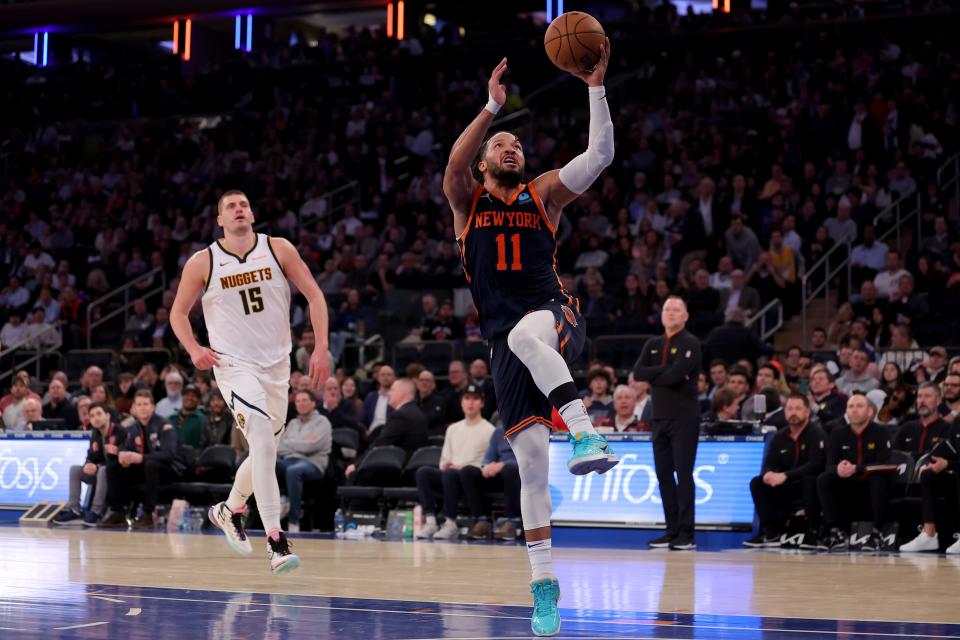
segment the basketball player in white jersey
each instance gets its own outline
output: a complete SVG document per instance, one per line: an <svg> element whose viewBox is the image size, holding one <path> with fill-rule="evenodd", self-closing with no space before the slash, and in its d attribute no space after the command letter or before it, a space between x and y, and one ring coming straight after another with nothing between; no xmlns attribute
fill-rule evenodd
<svg viewBox="0 0 960 640"><path fill-rule="evenodd" d="M249 457L240 465L228 500L210 508L210 519L225 532L229 545L240 554L249 555L253 550L244 530L242 518L249 496L256 494L258 510L268 537L268 553L274 574L294 570L300 565L280 527L281 504L276 473L276 446L285 423L290 374L291 335L289 317L291 297L288 278L307 299L316 342L308 374L315 389L329 376L327 307L324 296L300 255L289 241L253 232L254 216L248 199L241 191L228 191L219 199L217 223L224 229L224 237L186 261L170 317L172 328L199 371L212 368L219 387L249 445ZM202 347L195 338L187 315L200 296L211 347Z"/></svg>

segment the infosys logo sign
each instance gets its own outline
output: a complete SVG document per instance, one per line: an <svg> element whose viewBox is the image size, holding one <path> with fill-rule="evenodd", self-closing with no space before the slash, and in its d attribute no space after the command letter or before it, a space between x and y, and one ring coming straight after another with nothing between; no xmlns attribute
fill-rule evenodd
<svg viewBox="0 0 960 640"><path fill-rule="evenodd" d="M617 503L622 499L631 504L639 505L647 502L662 504L658 491L659 485L654 466L638 461L638 455L629 453L621 456L621 463L603 475L591 474L576 477L570 499L574 502L596 501ZM717 464L727 464L726 454L721 454L716 464L702 464L694 468L693 477L697 490L696 505L702 505L708 503L714 495L714 489L710 481L711 477L717 470Z"/></svg>
<svg viewBox="0 0 960 640"><path fill-rule="evenodd" d="M0 490L7 491L16 490L22 492L28 497L32 497L39 491L49 491L57 487L60 482L60 475L56 469L64 464L62 458L54 457L41 459L33 456L18 456L11 448L1 448L0 453Z"/></svg>

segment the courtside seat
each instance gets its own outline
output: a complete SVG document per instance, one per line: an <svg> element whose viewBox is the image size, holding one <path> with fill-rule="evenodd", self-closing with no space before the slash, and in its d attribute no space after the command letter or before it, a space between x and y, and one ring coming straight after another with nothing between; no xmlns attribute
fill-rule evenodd
<svg viewBox="0 0 960 640"><path fill-rule="evenodd" d="M422 467L438 467L442 448L438 446L427 446L416 450L404 467L399 487L386 487L383 491L383 499L400 502L415 502L419 499L416 487L416 473Z"/></svg>

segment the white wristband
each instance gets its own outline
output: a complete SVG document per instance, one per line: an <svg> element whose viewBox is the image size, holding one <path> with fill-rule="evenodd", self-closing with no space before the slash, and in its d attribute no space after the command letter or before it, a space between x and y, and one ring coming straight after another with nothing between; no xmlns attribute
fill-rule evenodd
<svg viewBox="0 0 960 640"><path fill-rule="evenodd" d="M503 105L498 104L491 96L486 104L485 109L492 113L493 115L497 115Z"/></svg>

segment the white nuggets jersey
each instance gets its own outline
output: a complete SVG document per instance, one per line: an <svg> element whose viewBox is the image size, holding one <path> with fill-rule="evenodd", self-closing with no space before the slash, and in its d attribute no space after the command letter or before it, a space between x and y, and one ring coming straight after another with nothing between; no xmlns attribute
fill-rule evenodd
<svg viewBox="0 0 960 640"><path fill-rule="evenodd" d="M287 279L273 251L269 237L264 234L257 234L255 246L244 256L238 256L225 250L218 240L209 246L211 266L206 288L201 299L210 346L216 352L265 368L289 359L292 347L289 315L291 295Z"/></svg>

